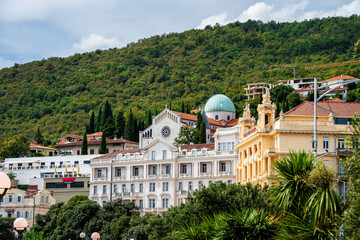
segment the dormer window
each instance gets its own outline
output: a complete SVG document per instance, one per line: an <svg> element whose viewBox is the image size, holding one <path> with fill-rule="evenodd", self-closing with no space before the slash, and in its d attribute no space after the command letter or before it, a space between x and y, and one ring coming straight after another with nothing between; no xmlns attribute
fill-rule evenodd
<svg viewBox="0 0 360 240"><path fill-rule="evenodd" d="M122 154L118 154L117 157L118 161L119 160L122 158Z"/></svg>
<svg viewBox="0 0 360 240"><path fill-rule="evenodd" d="M130 153L126 154L126 159L129 159L130 158L130 154L128 154Z"/></svg>
<svg viewBox="0 0 360 240"><path fill-rule="evenodd" d="M206 155L207 151L207 149L202 149L202 155Z"/></svg>
<svg viewBox="0 0 360 240"><path fill-rule="evenodd" d="M139 159L139 153L136 153L135 155L135 159Z"/></svg>
<svg viewBox="0 0 360 240"><path fill-rule="evenodd" d="M195 156L197 152L197 150L195 149L191 151L192 155Z"/></svg>
<svg viewBox="0 0 360 240"><path fill-rule="evenodd" d="M230 120L230 116L228 114L227 118L228 122Z"/></svg>
<svg viewBox="0 0 360 240"><path fill-rule="evenodd" d="M188 151L184 150L182 152L182 156L186 156L187 152Z"/></svg>
<svg viewBox="0 0 360 240"><path fill-rule="evenodd" d="M215 115L215 120L218 120L219 119L218 115Z"/></svg>

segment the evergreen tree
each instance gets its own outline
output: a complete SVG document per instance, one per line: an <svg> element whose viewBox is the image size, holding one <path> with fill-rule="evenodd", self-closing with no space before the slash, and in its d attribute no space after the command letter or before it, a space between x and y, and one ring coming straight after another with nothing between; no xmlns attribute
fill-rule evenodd
<svg viewBox="0 0 360 240"><path fill-rule="evenodd" d="M279 99L276 100L276 105L277 107L275 117L278 117L280 113L281 109L280 110L281 107L280 106Z"/></svg>
<svg viewBox="0 0 360 240"><path fill-rule="evenodd" d="M93 110L90 118L88 130L88 134L96 133L95 132L95 114Z"/></svg>
<svg viewBox="0 0 360 240"><path fill-rule="evenodd" d="M83 136L81 148L81 155L88 155L88 148L87 135L86 131L85 131Z"/></svg>
<svg viewBox="0 0 360 240"><path fill-rule="evenodd" d="M200 125L199 138L199 143L206 143L206 125L204 120L202 120Z"/></svg>
<svg viewBox="0 0 360 240"><path fill-rule="evenodd" d="M199 138L201 138L200 133L201 124L203 121L201 110L200 110L197 115L196 131L194 131L194 138L195 142L193 143L201 143L201 139Z"/></svg>
<svg viewBox="0 0 360 240"><path fill-rule="evenodd" d="M149 127L152 123L152 114L150 109L148 109L147 111L146 109L145 116L145 127Z"/></svg>
<svg viewBox="0 0 360 240"><path fill-rule="evenodd" d="M102 114L101 127L103 134L105 131L105 135L110 138L113 138L114 136L115 128L115 124L111 108L111 105L110 105L107 100L104 106L104 110Z"/></svg>
<svg viewBox="0 0 360 240"><path fill-rule="evenodd" d="M133 131L135 126L134 122L134 118L131 108L127 116L125 124L124 138L128 140L134 141L133 135Z"/></svg>
<svg viewBox="0 0 360 240"><path fill-rule="evenodd" d="M261 93L260 96L259 100L259 104L262 104L263 100L263 93Z"/></svg>
<svg viewBox="0 0 360 240"><path fill-rule="evenodd" d="M34 140L37 144L42 145L44 143L44 139L41 133L39 128L37 128L37 132L36 132Z"/></svg>
<svg viewBox="0 0 360 240"><path fill-rule="evenodd" d="M179 112L185 113L186 109L185 111L185 104L183 100L181 103L181 111Z"/></svg>
<svg viewBox="0 0 360 240"><path fill-rule="evenodd" d="M97 119L95 125L95 130L96 132L100 132L102 130L101 127L102 111L101 107L100 106L98 113Z"/></svg>
<svg viewBox="0 0 360 240"><path fill-rule="evenodd" d="M105 154L106 152L106 135L103 133L101 138L100 149L99 153L101 154Z"/></svg>
<svg viewBox="0 0 360 240"><path fill-rule="evenodd" d="M116 120L115 133L118 138L123 137L124 137L125 121L125 119L122 111L120 111L117 116Z"/></svg>

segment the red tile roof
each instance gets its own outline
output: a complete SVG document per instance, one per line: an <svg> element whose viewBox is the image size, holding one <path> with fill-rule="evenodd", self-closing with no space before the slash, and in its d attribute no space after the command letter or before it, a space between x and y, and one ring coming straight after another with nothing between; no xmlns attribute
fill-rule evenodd
<svg viewBox="0 0 360 240"><path fill-rule="evenodd" d="M345 76L340 75L342 76L339 76L328 79L322 81L320 82L324 82L334 80L349 79L355 79L357 78L347 75L343 75Z"/></svg>
<svg viewBox="0 0 360 240"><path fill-rule="evenodd" d="M140 149L126 149L128 150L124 150L115 152L109 154L103 155L99 157L93 159L102 159L113 158L117 156L118 154L137 153L138 153L142 150Z"/></svg>
<svg viewBox="0 0 360 240"><path fill-rule="evenodd" d="M331 112L332 114L333 112L334 116L342 117L347 117L352 118L355 113L359 113L360 111L360 103L346 102L341 102L321 101L317 103L317 115L320 116L328 116ZM314 112L314 103L312 102L306 101L301 104L285 113L285 115L294 116L313 116Z"/></svg>
<svg viewBox="0 0 360 240"><path fill-rule="evenodd" d="M176 114L181 115L183 119L194 121L197 121L197 115L184 113L179 112L175 111L171 111L174 112Z"/></svg>
<svg viewBox="0 0 360 240"><path fill-rule="evenodd" d="M35 148L41 149L54 150L54 151L57 149L53 148L47 147L35 144L36 143L31 143L30 145L30 149Z"/></svg>
<svg viewBox="0 0 360 240"><path fill-rule="evenodd" d="M341 103L345 102L343 101L338 98L334 98L328 101L331 102L335 102Z"/></svg>
<svg viewBox="0 0 360 240"><path fill-rule="evenodd" d="M226 124L226 127L229 127L234 126L238 124L238 119L234 119L230 121Z"/></svg>
<svg viewBox="0 0 360 240"><path fill-rule="evenodd" d="M78 139L82 139L82 136L78 135L74 133L72 133L61 137L61 139L70 138Z"/></svg>
<svg viewBox="0 0 360 240"><path fill-rule="evenodd" d="M184 145L180 146L181 150L186 150L191 151L193 149L199 149L208 148L206 149L214 150L215 146L214 147L214 143L209 143L211 144L200 144Z"/></svg>

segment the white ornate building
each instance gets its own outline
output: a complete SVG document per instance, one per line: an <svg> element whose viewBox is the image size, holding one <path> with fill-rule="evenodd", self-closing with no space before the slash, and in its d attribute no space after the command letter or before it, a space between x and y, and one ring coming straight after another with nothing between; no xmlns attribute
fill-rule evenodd
<svg viewBox="0 0 360 240"><path fill-rule="evenodd" d="M235 114L235 109L230 99L223 95L216 95L211 99L211 105L206 104L204 115L207 123L208 143L182 146L177 146L173 143L183 125L190 127L196 126L196 115L175 112L166 108L153 119L153 124L140 133L140 149L125 150L95 158L90 165L92 169L90 181L90 199L102 205L109 201L119 198L133 202L146 212L160 213L166 210L171 206L176 206L187 201L188 193L217 181L223 181L229 183L235 183L235 164L238 155L234 147L239 141L239 131ZM209 143L211 139L215 143Z"/></svg>

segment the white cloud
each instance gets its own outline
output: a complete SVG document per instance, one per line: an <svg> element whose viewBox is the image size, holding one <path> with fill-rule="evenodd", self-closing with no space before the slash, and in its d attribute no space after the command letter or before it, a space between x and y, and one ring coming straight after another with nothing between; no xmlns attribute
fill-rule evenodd
<svg viewBox="0 0 360 240"><path fill-rule="evenodd" d="M0 69L7 67L10 67L14 65L14 62L9 60L6 60L2 58L0 58Z"/></svg>
<svg viewBox="0 0 360 240"><path fill-rule="evenodd" d="M121 43L116 37L110 38L106 38L103 36L96 34L92 34L88 37L82 37L78 43L73 44L73 48L75 51L84 52L92 51L98 49L105 49L109 48L118 47L122 44Z"/></svg>
<svg viewBox="0 0 360 240"><path fill-rule="evenodd" d="M248 20L248 19L257 20L262 20L269 17L268 16L273 12L274 7L273 5L269 5L263 2L259 2L255 4L250 6L247 10L243 11L237 19L234 19L242 22L244 22Z"/></svg>
<svg viewBox="0 0 360 240"><path fill-rule="evenodd" d="M216 15L211 16L201 21L200 25L195 28L198 29L203 29L208 25L214 26L217 22L218 23L221 25L227 24L228 23L224 20L227 18L227 14L228 13L224 12L223 13Z"/></svg>

